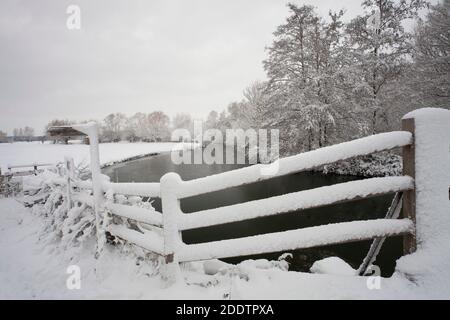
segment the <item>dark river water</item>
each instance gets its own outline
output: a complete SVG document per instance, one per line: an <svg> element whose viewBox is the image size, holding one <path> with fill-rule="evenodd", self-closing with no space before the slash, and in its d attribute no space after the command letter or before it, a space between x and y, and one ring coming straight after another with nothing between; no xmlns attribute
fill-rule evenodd
<svg viewBox="0 0 450 320"><path fill-rule="evenodd" d="M184 242L189 244L234 238L301 228L331 223L368 219L383 218L391 202L393 195L355 201L347 203L306 210L222 225L193 230L184 231L182 235ZM181 209L186 213L244 202L353 180L362 179L358 177L328 174L324 174L316 172L304 172L277 178L181 200ZM189 180L239 168L244 165L216 164L212 165L200 164L188 164L176 165L172 163L170 155L167 153L129 162L104 169L104 173L111 177L111 181L118 182L158 182L163 175L168 172L177 172L183 180ZM307 272L314 261L331 256L339 256L355 268L359 266L370 247L371 241L358 242L292 251L293 259L289 260L291 270ZM375 262L380 268L383 276L391 276L395 267L395 262L402 254L402 237L393 237L386 240ZM224 261L234 263L251 258L277 259L283 252L259 255L224 259ZM153 204L156 210L161 211L161 204L160 199L155 199Z"/></svg>

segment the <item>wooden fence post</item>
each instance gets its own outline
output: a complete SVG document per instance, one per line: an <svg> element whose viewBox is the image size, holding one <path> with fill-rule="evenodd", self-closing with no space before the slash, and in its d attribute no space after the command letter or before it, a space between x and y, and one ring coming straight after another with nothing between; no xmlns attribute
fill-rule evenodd
<svg viewBox="0 0 450 320"><path fill-rule="evenodd" d="M404 255L412 253L416 250L416 202L416 187L412 190L404 191L402 208L403 218L408 218L414 222L414 233L405 235L403 241L403 251ZM403 161L403 174L411 177L415 179L415 131L415 122L413 118L402 119L402 130L411 132L413 136L413 140L411 145L403 147L402 151Z"/></svg>
<svg viewBox="0 0 450 320"><path fill-rule="evenodd" d="M68 209L69 211L72 207L72 199L71 194L72 190L71 181L74 177L74 163L73 158L65 157L66 175L67 182L66 189L66 197Z"/></svg>
<svg viewBox="0 0 450 320"><path fill-rule="evenodd" d="M94 122L89 122L91 123L77 125L73 125L72 128L88 135L90 142L89 148L90 150L90 166L92 177L94 204L94 208L96 219L97 241L97 249L96 256L97 258L100 254L106 241L106 236L103 223L104 217L103 205L104 203L104 193L102 185L101 169L100 162L99 147L98 128L98 124Z"/></svg>
<svg viewBox="0 0 450 320"><path fill-rule="evenodd" d="M163 217L163 227L164 249L165 266L163 272L163 277L168 281L169 285L174 283L182 279L177 254L177 249L181 242L177 221L181 213L180 202L177 196L177 191L182 180L178 174L172 172L164 175L160 180L162 209Z"/></svg>

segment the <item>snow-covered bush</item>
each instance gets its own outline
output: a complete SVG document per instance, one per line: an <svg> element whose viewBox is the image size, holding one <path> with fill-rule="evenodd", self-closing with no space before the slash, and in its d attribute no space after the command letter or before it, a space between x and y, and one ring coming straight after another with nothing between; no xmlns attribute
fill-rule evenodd
<svg viewBox="0 0 450 320"><path fill-rule="evenodd" d="M345 175L351 175L365 177L374 177L395 176L402 175L402 157L398 155L388 152L381 152L379 153L362 156L340 161L332 164L326 165L317 170L321 171L326 174L331 173Z"/></svg>
<svg viewBox="0 0 450 320"><path fill-rule="evenodd" d="M60 250L70 252L70 259L80 251L71 250L75 248L89 250L91 255L97 253L97 248L95 212L89 205L74 200L70 209L67 200L66 180L55 170L49 170L35 176L31 176L24 179L24 189L25 195L23 200L25 205L31 208L32 213L42 218L43 224L41 231L40 238L44 243ZM162 262L162 258L150 252L140 248L112 235L107 232L106 240L114 251L130 259L134 259L139 270L146 275L154 275L159 273L159 267ZM111 201L122 204L136 206L153 210L152 203L148 201L144 201L141 197L117 195L107 192L105 201ZM112 223L124 225L130 228L144 233L153 227L132 220L112 215L105 209L105 218L102 224ZM74 193L88 196L92 195L92 190L79 190L75 188Z"/></svg>
<svg viewBox="0 0 450 320"><path fill-rule="evenodd" d="M33 213L42 217L44 222L42 232L43 236L53 242L57 242L65 248L69 246L76 246L95 235L95 217L93 209L84 204L76 204L70 209L67 201L65 180L57 173L48 170L36 176L31 176L24 179L24 204L32 209Z"/></svg>
<svg viewBox="0 0 450 320"><path fill-rule="evenodd" d="M21 183L20 178L11 176L12 175L1 175L1 171L0 173L0 197L9 197L14 196L20 193L21 189Z"/></svg>

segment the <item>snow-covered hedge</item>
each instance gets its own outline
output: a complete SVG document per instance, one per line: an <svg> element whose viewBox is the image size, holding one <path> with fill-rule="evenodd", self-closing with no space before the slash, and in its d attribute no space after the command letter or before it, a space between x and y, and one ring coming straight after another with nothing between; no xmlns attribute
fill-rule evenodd
<svg viewBox="0 0 450 320"><path fill-rule="evenodd" d="M61 182L65 181L56 173L51 171L46 171L36 176L32 176L24 178L24 202L25 206L31 207L32 212L43 219L43 225L42 236L55 242L63 247L76 246L93 237L95 234L95 216L93 210L85 204L77 205L70 209L67 201L66 192L66 185Z"/></svg>
<svg viewBox="0 0 450 320"><path fill-rule="evenodd" d="M373 177L396 176L402 175L402 157L390 152L382 152L358 157L347 160L340 161L332 164L326 165L317 170L326 174L330 173L344 175L351 175L365 177Z"/></svg>

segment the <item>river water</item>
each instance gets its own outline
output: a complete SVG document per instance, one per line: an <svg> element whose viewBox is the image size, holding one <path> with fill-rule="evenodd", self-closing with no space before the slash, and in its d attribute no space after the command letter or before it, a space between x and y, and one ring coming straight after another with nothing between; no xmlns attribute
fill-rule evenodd
<svg viewBox="0 0 450 320"><path fill-rule="evenodd" d="M393 195L388 195L374 198L359 200L347 203L306 210L222 225L193 230L184 231L182 235L184 242L189 244L234 238L301 228L331 223L368 219L383 218L391 202ZM181 200L181 209L187 214L191 212L255 200L288 193L303 190L359 179L360 177L329 174L326 175L318 172L303 172L277 178ZM212 165L200 164L187 164L175 165L171 160L170 153L166 153L142 159L120 164L104 169L104 173L108 175L115 182L158 182L163 175L168 172L177 172L183 180L189 180L239 168L245 165L216 164ZM289 260L291 270L307 272L314 261L330 256L339 256L355 268L359 266L368 251L371 241L358 242L292 251L293 259ZM394 270L395 262L402 254L402 237L393 237L386 240L375 264L379 266L383 276L390 276ZM282 252L259 255L224 259L224 261L234 263L251 258L277 259ZM156 210L161 211L161 204L160 199L154 199L154 206Z"/></svg>

